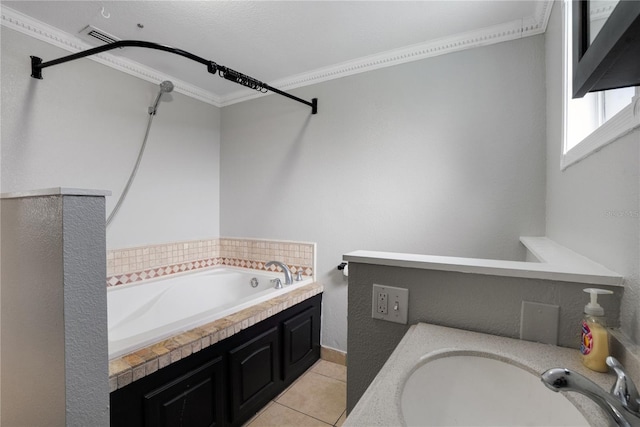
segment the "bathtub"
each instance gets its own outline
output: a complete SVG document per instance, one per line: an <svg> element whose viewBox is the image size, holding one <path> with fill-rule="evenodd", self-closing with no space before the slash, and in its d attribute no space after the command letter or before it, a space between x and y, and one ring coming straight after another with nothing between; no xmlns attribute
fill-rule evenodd
<svg viewBox="0 0 640 427"><path fill-rule="evenodd" d="M211 322L300 287L313 282L311 277L280 289L275 289L271 279L280 278L284 284L284 274L229 267L217 267L196 273L177 274L167 278L148 280L137 283L107 288L108 313L109 359L113 359L190 329ZM255 277L258 286L253 287L251 282Z"/></svg>

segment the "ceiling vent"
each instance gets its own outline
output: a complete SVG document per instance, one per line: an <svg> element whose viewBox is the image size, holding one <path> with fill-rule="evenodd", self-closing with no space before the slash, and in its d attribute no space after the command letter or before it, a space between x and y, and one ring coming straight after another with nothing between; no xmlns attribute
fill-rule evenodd
<svg viewBox="0 0 640 427"><path fill-rule="evenodd" d="M104 44L108 44L116 42L120 40L120 39L104 31L90 25L86 25L79 33L82 38L90 42L94 42L98 41Z"/></svg>

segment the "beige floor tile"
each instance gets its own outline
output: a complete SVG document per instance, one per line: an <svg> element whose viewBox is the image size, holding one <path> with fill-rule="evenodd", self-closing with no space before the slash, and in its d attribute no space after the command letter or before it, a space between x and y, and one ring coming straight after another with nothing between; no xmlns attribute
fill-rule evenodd
<svg viewBox="0 0 640 427"><path fill-rule="evenodd" d="M321 375L327 376L341 381L346 382L346 366L341 365L323 360L322 359L311 368L311 371Z"/></svg>
<svg viewBox="0 0 640 427"><path fill-rule="evenodd" d="M335 425L335 427L341 427L345 421L346 419L346 410L345 410L338 421Z"/></svg>
<svg viewBox="0 0 640 427"><path fill-rule="evenodd" d="M329 427L330 425L277 403L273 403L250 423L246 427Z"/></svg>
<svg viewBox="0 0 640 427"><path fill-rule="evenodd" d="M295 410L321 420L332 425L338 420L346 408L346 383L329 377L311 372L307 372L285 393L278 398L276 402Z"/></svg>
<svg viewBox="0 0 640 427"><path fill-rule="evenodd" d="M276 401L281 397L299 381L303 377L305 373L310 371L311 369L310 367L308 370L299 377L296 379L284 390L275 398L274 397L273 401Z"/></svg>

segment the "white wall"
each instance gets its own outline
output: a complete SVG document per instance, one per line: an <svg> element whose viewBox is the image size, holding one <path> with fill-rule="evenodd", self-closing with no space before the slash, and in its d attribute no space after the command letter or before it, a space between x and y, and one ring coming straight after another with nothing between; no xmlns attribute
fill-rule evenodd
<svg viewBox="0 0 640 427"><path fill-rule="evenodd" d="M640 342L640 281L638 276L640 256L640 228L637 214L640 210L640 132L631 133L564 171L560 171L560 159L562 147L562 18L561 3L555 3L546 33L547 127L547 236L561 244L568 247L625 276L625 293L622 302L620 322L624 332L637 343ZM612 212L624 213L622 215L610 214Z"/></svg>
<svg viewBox="0 0 640 427"><path fill-rule="evenodd" d="M92 188L112 191L113 195L107 198L107 215L111 212L127 181L142 143L148 119L147 109L158 93L158 86L87 59L83 59L44 69L42 81L30 78L30 54L48 61L70 53L2 26L1 68L2 73L1 192L10 192L53 187ZM169 95L164 95L151 129L144 158L128 196L107 232L107 245L110 249L219 236L219 167L220 109L174 92Z"/></svg>
<svg viewBox="0 0 640 427"><path fill-rule="evenodd" d="M303 240L318 242L318 278L325 286L323 310L323 345L346 351L347 295L345 281L336 267L346 252L362 249L521 260L525 253L517 238L522 235L544 235L545 147L544 36L534 36L335 80L295 90L303 98L319 97L319 113L312 117L307 107L274 95L224 108L222 112L221 179L221 234L229 236Z"/></svg>

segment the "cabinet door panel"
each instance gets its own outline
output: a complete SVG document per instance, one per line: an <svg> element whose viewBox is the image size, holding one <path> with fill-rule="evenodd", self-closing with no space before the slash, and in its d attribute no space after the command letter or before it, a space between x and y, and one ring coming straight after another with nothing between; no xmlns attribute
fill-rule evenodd
<svg viewBox="0 0 640 427"><path fill-rule="evenodd" d="M297 376L306 370L319 356L319 319L318 310L311 306L310 308L283 322L283 376L285 381Z"/></svg>
<svg viewBox="0 0 640 427"><path fill-rule="evenodd" d="M246 343L233 349L229 353L231 398L231 417L233 422L250 417L255 412L270 400L278 387L279 377L279 352L278 327L274 326Z"/></svg>
<svg viewBox="0 0 640 427"><path fill-rule="evenodd" d="M211 427L223 425L224 416L223 411L223 386L222 357L218 357L210 362L149 393L144 396L145 427Z"/></svg>

